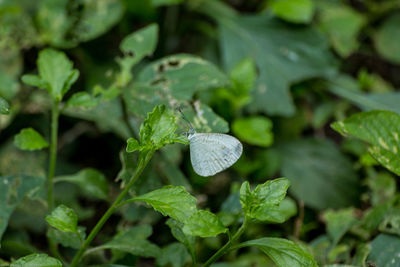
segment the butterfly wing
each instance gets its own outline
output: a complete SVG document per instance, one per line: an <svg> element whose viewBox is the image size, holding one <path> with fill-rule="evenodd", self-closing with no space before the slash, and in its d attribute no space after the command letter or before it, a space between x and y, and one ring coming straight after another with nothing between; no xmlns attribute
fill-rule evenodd
<svg viewBox="0 0 400 267"><path fill-rule="evenodd" d="M226 169L235 163L241 156L243 148L241 143L236 138L226 134L208 133L195 133L190 139L190 150L191 162L195 172L201 176L211 176Z"/></svg>

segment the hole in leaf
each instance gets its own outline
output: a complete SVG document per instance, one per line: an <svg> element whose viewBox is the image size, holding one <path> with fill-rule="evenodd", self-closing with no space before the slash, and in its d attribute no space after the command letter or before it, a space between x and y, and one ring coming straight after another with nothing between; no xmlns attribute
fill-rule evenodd
<svg viewBox="0 0 400 267"><path fill-rule="evenodd" d="M164 77L159 77L161 78L157 78L150 82L150 85L155 86L153 85L157 85L166 81L166 78Z"/></svg>
<svg viewBox="0 0 400 267"><path fill-rule="evenodd" d="M180 63L180 61L176 60L170 60L169 62L168 60L168 65L172 67L178 67Z"/></svg>
<svg viewBox="0 0 400 267"><path fill-rule="evenodd" d="M164 72L165 68L164 64L162 62L158 67L158 72L160 72L160 73Z"/></svg>

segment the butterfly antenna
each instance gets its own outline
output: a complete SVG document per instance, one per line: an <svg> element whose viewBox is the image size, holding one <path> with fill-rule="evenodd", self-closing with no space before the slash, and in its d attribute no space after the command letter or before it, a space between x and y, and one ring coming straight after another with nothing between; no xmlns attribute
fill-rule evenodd
<svg viewBox="0 0 400 267"><path fill-rule="evenodd" d="M182 116L182 118L183 118L185 122L187 122L191 129L192 130L194 130L194 128L190 121L188 120L184 114L181 109L181 107L178 107L178 110Z"/></svg>

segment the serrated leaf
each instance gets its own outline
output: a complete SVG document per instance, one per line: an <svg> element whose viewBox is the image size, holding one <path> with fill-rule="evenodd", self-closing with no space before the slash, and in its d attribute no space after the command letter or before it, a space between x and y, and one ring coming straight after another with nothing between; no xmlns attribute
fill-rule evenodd
<svg viewBox="0 0 400 267"><path fill-rule="evenodd" d="M75 174L71 175L60 176L55 178L55 182L61 182L61 181L73 183L79 186L83 191L92 196L98 198L106 200L108 199L108 185L106 177L102 173L95 169L87 168L82 170Z"/></svg>
<svg viewBox="0 0 400 267"><path fill-rule="evenodd" d="M353 136L367 142L372 145L369 149L369 151L374 158L382 165L398 175L400 175L400 159L398 155L400 151L400 115L390 111L371 111L369 112L364 112L355 114L348 118L342 121L333 123L332 128L344 135L348 135Z"/></svg>
<svg viewBox="0 0 400 267"><path fill-rule="evenodd" d="M290 190L294 196L304 201L306 205L316 209L339 208L349 206L357 202L360 196L360 185L356 173L353 168L352 162L343 154L338 150L337 146L330 141L325 139L306 139L287 143L280 147L282 158L282 174L291 181L291 186Z"/></svg>
<svg viewBox="0 0 400 267"><path fill-rule="evenodd" d="M226 233L228 230L228 228L225 228L222 223L216 215L208 211L203 210L199 210L191 215L186 221L183 228L183 232L187 235L205 237L212 237L222 233Z"/></svg>
<svg viewBox="0 0 400 267"><path fill-rule="evenodd" d="M259 210L262 215L262 220L266 222L273 223L282 223L289 219L291 217L297 214L297 204L295 201L290 198L287 197L281 201L279 205L275 206L268 207L266 210Z"/></svg>
<svg viewBox="0 0 400 267"><path fill-rule="evenodd" d="M157 257L160 253L160 248L146 239L152 234L152 230L151 226L147 225L143 225L141 226L136 226L129 229L121 231L110 241L100 246L91 249L86 253L91 253L99 250L106 249L111 249L129 253L135 255L145 257Z"/></svg>
<svg viewBox="0 0 400 267"><path fill-rule="evenodd" d="M19 149L32 151L35 150L39 150L48 147L48 142L37 132L32 128L25 128L20 131L14 138L14 143Z"/></svg>
<svg viewBox="0 0 400 267"><path fill-rule="evenodd" d="M265 117L259 116L253 116L251 117L239 118L234 121L232 125L232 130L235 135L241 140L250 144L263 147L267 147L271 145L273 141L272 124L271 120Z"/></svg>
<svg viewBox="0 0 400 267"><path fill-rule="evenodd" d="M398 256L400 252L400 238L392 235L383 234L379 234L371 243L371 252L368 257L368 261L372 261L377 266L394 267L399 266L400 261L400 257Z"/></svg>
<svg viewBox="0 0 400 267"><path fill-rule="evenodd" d="M10 267L25 267L32 266L51 267L62 267L62 263L59 260L49 256L46 254L38 254L34 254L28 255L21 258L11 263Z"/></svg>
<svg viewBox="0 0 400 267"><path fill-rule="evenodd" d="M274 0L270 2L272 3L268 3L272 11L276 16L285 20L289 22L296 23L309 23L312 19L314 11L314 3L310 0Z"/></svg>
<svg viewBox="0 0 400 267"><path fill-rule="evenodd" d="M8 224L8 221L12 213L16 207L23 199L27 195L39 190L45 180L44 178L25 175L10 175L6 176L0 176L0 207L2 207L0 210L0 240Z"/></svg>
<svg viewBox="0 0 400 267"><path fill-rule="evenodd" d="M183 186L165 186L162 188L137 197L135 197L131 200L139 201L143 201L148 204L152 206L155 210L161 213L165 216L169 216L175 220L185 223L190 216L197 210L196 205L196 198L189 194Z"/></svg>
<svg viewBox="0 0 400 267"><path fill-rule="evenodd" d="M397 64L400 64L400 48L398 45L400 41L400 13L393 13L392 15L386 18L378 30L374 37L375 46L381 56L390 61Z"/></svg>
<svg viewBox="0 0 400 267"><path fill-rule="evenodd" d="M69 90L73 82L75 82L79 74L79 72L75 69L73 69L73 64L67 57L64 53L50 48L48 48L41 51L38 58L37 63L40 79L43 83L51 96L58 101L62 99L63 95Z"/></svg>
<svg viewBox="0 0 400 267"><path fill-rule="evenodd" d="M248 241L240 244L238 247L243 247L254 246L258 248L268 256L279 267L285 267L289 266L294 267L316 267L318 266L314 259L312 255L300 246L289 240L280 238L262 238L259 239Z"/></svg>
<svg viewBox="0 0 400 267"><path fill-rule="evenodd" d="M6 115L10 113L10 107L8 103L5 99L0 96L0 114L4 114Z"/></svg>
<svg viewBox="0 0 400 267"><path fill-rule="evenodd" d="M140 151L145 150L156 150L168 144L176 142L184 143L188 141L182 136L178 136L175 132L177 128L177 120L176 116L172 114L169 110L166 110L165 105L156 106L150 114L149 112L145 121L141 125L139 134L140 138L140 143L133 138L127 139L127 152L132 152L138 150Z"/></svg>
<svg viewBox="0 0 400 267"><path fill-rule="evenodd" d="M60 205L52 211L50 215L46 216L46 221L53 227L61 231L66 232L71 232L76 233L77 229L78 217L74 210L64 205Z"/></svg>
<svg viewBox="0 0 400 267"><path fill-rule="evenodd" d="M292 27L265 14L260 15L245 16L215 17L219 24L219 41L221 48L223 63L226 69L230 69L243 59L250 57L255 61L259 71L259 76L255 87L252 92L253 100L249 107L250 111L261 111L270 114L284 115L288 116L294 114L295 110L289 91L290 84L312 77L329 75L333 70L334 60L330 52L326 41L321 34L311 28L302 28ZM209 13L206 5L202 5L202 12Z"/></svg>
<svg viewBox="0 0 400 267"><path fill-rule="evenodd" d="M127 141L127 143L126 152L130 153L141 149L142 148L137 140L133 138L129 138Z"/></svg>
<svg viewBox="0 0 400 267"><path fill-rule="evenodd" d="M284 178L278 178L280 179L270 180L263 184L259 185L252 191L251 191L249 182L244 182L241 187L240 192L240 200L245 216L263 221L267 220L270 221L274 218L269 214L269 209L276 215L274 217L278 217L276 213L280 210L276 209L284 198L287 190L290 184L288 180Z"/></svg>

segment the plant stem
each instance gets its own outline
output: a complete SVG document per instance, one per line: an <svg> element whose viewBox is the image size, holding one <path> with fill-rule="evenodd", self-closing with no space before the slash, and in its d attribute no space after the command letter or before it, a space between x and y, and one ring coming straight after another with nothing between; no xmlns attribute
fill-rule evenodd
<svg viewBox="0 0 400 267"><path fill-rule="evenodd" d="M154 151L148 151L146 152L141 152L139 159L138 165L134 175L124 189L110 207L104 214L92 230L73 259L71 263L70 267L74 267L78 264L84 253L94 238L108 219L118 208L120 203L128 193L130 189L140 176L149 161L154 153Z"/></svg>
<svg viewBox="0 0 400 267"><path fill-rule="evenodd" d="M207 261L203 266L204 267L208 267L224 254L228 251L233 244L244 232L247 226L248 220L246 216L242 225L230 240L221 248L210 258Z"/></svg>
<svg viewBox="0 0 400 267"><path fill-rule="evenodd" d="M53 192L53 179L55 172L56 163L57 145L58 128L59 108L59 101L57 100L53 100L52 104L51 115L51 136L50 147L49 164L48 177L47 181L48 185L48 207L50 212L53 208L54 203Z"/></svg>

